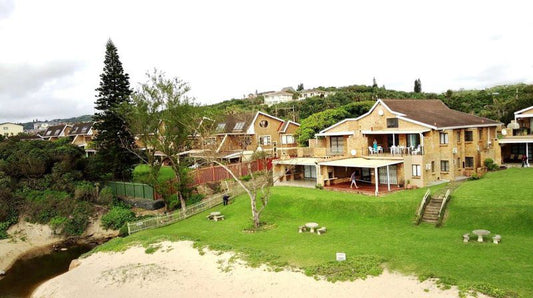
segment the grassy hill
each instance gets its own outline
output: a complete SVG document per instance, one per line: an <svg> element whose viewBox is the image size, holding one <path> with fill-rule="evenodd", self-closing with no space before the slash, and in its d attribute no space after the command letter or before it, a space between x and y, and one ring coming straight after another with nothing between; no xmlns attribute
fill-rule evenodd
<svg viewBox="0 0 533 298"><path fill-rule="evenodd" d="M316 273L316 268L329 268L337 252L345 252L352 267L365 268L369 274L375 271L375 260L394 270L418 275L422 278L437 277L445 284L455 284L464 290L473 289L495 296L533 296L533 260L530 256L533 245L533 199L533 169L516 169L490 173L478 181L468 181L461 185L452 196L446 221L441 229L425 224L418 226L413 225L414 215L425 189L398 192L380 198L319 190L284 187L274 187L272 197L263 217L268 227L265 231L253 233L244 231L251 225L248 197L239 196L232 205L215 207L227 217L223 222L212 222L205 219L208 211L181 222L159 229L141 232L128 237L113 240L96 250L121 250L133 244L141 243L145 245L165 239L193 239L199 246L207 245L215 249L241 252L251 264L268 263L275 265L291 265ZM480 227L502 235L503 241L498 246L490 242L478 243L474 241L463 243L462 235ZM296 232L299 225L312 221L328 227L328 232L323 235ZM348 279L352 274L325 270L324 274L334 279Z"/></svg>

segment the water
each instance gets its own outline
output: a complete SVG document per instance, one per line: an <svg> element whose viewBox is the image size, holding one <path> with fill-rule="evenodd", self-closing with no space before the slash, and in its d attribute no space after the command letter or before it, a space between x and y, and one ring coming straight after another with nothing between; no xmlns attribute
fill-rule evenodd
<svg viewBox="0 0 533 298"><path fill-rule="evenodd" d="M82 254L89 251L95 245L75 245L73 246L64 246L69 249L66 251L51 251L45 252L46 254L34 257L21 259L17 260L11 268L7 272L6 276L0 280L0 297L29 297L36 288L42 283L56 276L68 271L71 260L78 258Z"/></svg>

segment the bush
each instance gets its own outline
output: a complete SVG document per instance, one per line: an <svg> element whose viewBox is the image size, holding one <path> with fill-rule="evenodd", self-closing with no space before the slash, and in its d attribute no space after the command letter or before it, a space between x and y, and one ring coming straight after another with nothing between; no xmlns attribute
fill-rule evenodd
<svg viewBox="0 0 533 298"><path fill-rule="evenodd" d="M482 177L477 174L478 173L473 173L469 178L469 180L478 180Z"/></svg>
<svg viewBox="0 0 533 298"><path fill-rule="evenodd" d="M97 198L96 188L91 183L87 182L82 182L77 184L74 193L74 198L77 200L91 202L96 202L98 197Z"/></svg>
<svg viewBox="0 0 533 298"><path fill-rule="evenodd" d="M0 239L4 239L8 237L7 230L11 224L12 223L5 221L7 222L0 222Z"/></svg>
<svg viewBox="0 0 533 298"><path fill-rule="evenodd" d="M104 187L100 192L98 196L97 203L103 205L108 205L112 203L114 198L112 190L110 187Z"/></svg>
<svg viewBox="0 0 533 298"><path fill-rule="evenodd" d="M247 174L249 175L247 175L243 176L239 179L246 182L251 180L251 175Z"/></svg>
<svg viewBox="0 0 533 298"><path fill-rule="evenodd" d="M113 206L109 212L102 217L102 226L108 229L120 229L126 223L135 219L135 214L128 208L121 206Z"/></svg>
<svg viewBox="0 0 533 298"><path fill-rule="evenodd" d="M493 171L499 169L499 167L496 163L495 164L493 160L494 159L488 158L484 160L484 164L486 168L490 171Z"/></svg>
<svg viewBox="0 0 533 298"><path fill-rule="evenodd" d="M49 223L50 227L53 229L55 234L61 234L68 219L66 217L60 216L56 216L52 218Z"/></svg>

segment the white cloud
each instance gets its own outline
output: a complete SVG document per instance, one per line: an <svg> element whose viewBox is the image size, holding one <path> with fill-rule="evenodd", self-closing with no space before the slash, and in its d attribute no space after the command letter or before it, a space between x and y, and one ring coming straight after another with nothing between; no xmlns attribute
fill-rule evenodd
<svg viewBox="0 0 533 298"><path fill-rule="evenodd" d="M443 92L448 89L481 88L494 84L519 81L533 82L532 62L533 42L529 37L533 22L529 15L533 5L528 1L340 1L226 1L105 1L27 0L11 2L11 12L0 24L0 65L47 65L55 61L77 61L79 68L60 79L51 71L50 81L60 80L45 93L29 78L24 85L11 87L0 94L0 105L25 89L35 90L35 100L76 102L75 109L61 111L67 116L93 112L92 106L102 67L106 40L112 38L117 47L125 69L130 75L132 86L143 80L145 72L155 67L172 76L178 76L192 85L192 94L203 104L241 96L254 91L273 90L302 83L307 87L320 86L341 86L351 84L370 84L375 76L379 85L402 90L412 90L415 78L421 78L424 91ZM24 115L15 116L0 112L0 121L35 118L33 110ZM59 84L68 77L69 84Z"/></svg>

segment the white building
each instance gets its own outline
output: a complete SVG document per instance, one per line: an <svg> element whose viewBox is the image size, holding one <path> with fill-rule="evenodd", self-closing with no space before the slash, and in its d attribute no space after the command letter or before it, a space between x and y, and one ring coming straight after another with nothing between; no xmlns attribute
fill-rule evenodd
<svg viewBox="0 0 533 298"><path fill-rule="evenodd" d="M275 92L267 94L264 95L264 104L268 105L269 106L280 103L284 102L288 102L293 100L293 94L288 92L282 91L278 91L280 92Z"/></svg>
<svg viewBox="0 0 533 298"><path fill-rule="evenodd" d="M316 89L309 89L307 90L303 90L299 92L299 95L298 100L303 100L312 97L326 97L334 93L332 92L324 91Z"/></svg>
<svg viewBox="0 0 533 298"><path fill-rule="evenodd" d="M13 136L17 135L23 132L23 126L21 125L16 124L7 122L8 123L1 123L0 126L0 134L6 137Z"/></svg>

